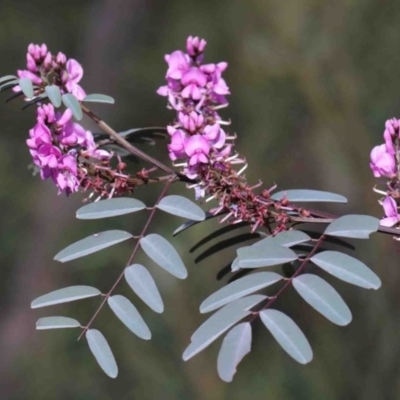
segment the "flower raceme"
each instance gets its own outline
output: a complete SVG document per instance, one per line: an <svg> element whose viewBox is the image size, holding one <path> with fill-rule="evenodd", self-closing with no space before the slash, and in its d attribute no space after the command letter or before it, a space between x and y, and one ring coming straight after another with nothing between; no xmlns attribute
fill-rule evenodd
<svg viewBox="0 0 400 400"><path fill-rule="evenodd" d="M59 189L59 193L65 192L67 194L75 192L79 189L78 168L78 155L100 159L107 159L111 156L107 151L97 149L91 132L85 129L79 124L72 121L72 114L69 109L65 110L63 114L55 112L53 105L49 104L37 107L37 120L36 124L29 132L30 137L27 142L34 163L40 170L40 174L43 179L51 178Z"/></svg>
<svg viewBox="0 0 400 400"><path fill-rule="evenodd" d="M73 115L70 109L63 111L56 111L52 104L42 104L38 102L36 124L29 132L29 138L27 144L35 165L39 168L41 179L51 178L58 188L59 193L69 194L77 191L84 182L85 187L93 189L87 178L87 163L89 158L102 162L111 158L112 154L104 150L97 149L92 133L73 120ZM28 78L36 88L36 96L44 91L46 86L55 85L59 87L61 94L70 93L81 101L87 95L79 83L83 76L83 68L75 59L69 59L60 51L55 57L48 50L45 44L40 45L29 44L26 59L26 70L17 70L18 78ZM22 89L17 85L12 89L18 92Z"/></svg>
<svg viewBox="0 0 400 400"><path fill-rule="evenodd" d="M17 71L18 78L27 78L31 80L33 84L42 87L52 84L58 85L62 93L72 93L80 102L87 95L79 83L83 76L83 68L75 59L67 59L65 55L60 52L55 56L52 55L45 44L40 45L30 44L28 50L26 57L26 69ZM13 90L17 92L21 89L17 85Z"/></svg>
<svg viewBox="0 0 400 400"><path fill-rule="evenodd" d="M393 118L386 121L383 135L384 143L373 148L370 155L371 160L370 167L375 177L378 178L382 177L389 178L386 191L374 189L377 192L385 195L384 199L378 201L382 205L385 217L381 219L380 224L387 227L396 227L400 221L400 216L396 199L400 198L400 176L398 172L400 169L399 165L400 159L400 120Z"/></svg>
<svg viewBox="0 0 400 400"><path fill-rule="evenodd" d="M171 137L171 142L168 146L169 154L172 161L182 160L182 165L186 167L183 172L191 178L197 177L205 164L209 164L227 157L230 153L232 145L226 142L235 138L227 136L221 125L226 124L217 113L218 109L227 106L228 102L225 96L230 94L229 89L222 77L222 73L227 69L227 62L221 62L217 64L202 64L203 56L206 45L206 40L190 36L187 40L186 47L187 53L177 50L164 57L168 67L166 75L167 85L159 87L157 93L168 98L169 107L177 112L177 123L166 128Z"/></svg>
<svg viewBox="0 0 400 400"><path fill-rule="evenodd" d="M250 186L241 174L247 165L237 172L232 165L246 163L237 153L231 154L236 136L227 134L222 126L229 125L217 112L228 105L227 96L231 93L222 75L229 65L225 62L203 64L206 41L197 37L189 36L186 43L186 53L178 50L164 56L168 66L166 76L167 84L157 90L158 94L168 98L168 107L176 112L175 122L166 127L171 139L168 145L169 156L175 166L182 166L182 174L196 181L188 187L194 188L196 199L207 196L207 200L216 199L219 205L209 211L213 214L226 214L220 221L233 224L248 220L254 233L258 226L268 226L273 221L278 223L271 231L277 233L285 229L289 218L281 206L281 202L270 200L270 190L264 189L261 195L257 195L253 190L262 183Z"/></svg>

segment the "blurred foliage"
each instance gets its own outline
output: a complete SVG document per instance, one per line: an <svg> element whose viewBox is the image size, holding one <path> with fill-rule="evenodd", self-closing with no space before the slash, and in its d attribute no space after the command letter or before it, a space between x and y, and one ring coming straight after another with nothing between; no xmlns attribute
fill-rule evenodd
<svg viewBox="0 0 400 400"><path fill-rule="evenodd" d="M226 78L231 89L231 105L223 114L232 120L231 131L239 133L238 149L250 163L247 174L250 181L261 179L268 188L276 181L280 188L305 188L326 190L343 194L350 200L346 206L327 206L326 210L337 213L355 212L380 216L381 210L371 189L375 182L368 168L370 148L380 143L385 119L400 115L399 69L400 4L389 0L339 0L329 3L317 0L181 1L110 0L58 2L39 0L32 2L3 2L0 17L0 53L2 57L0 76L24 67L27 44L46 42L53 52L62 51L81 62L86 70L83 85L88 93L104 92L116 98L116 106L98 105L94 108L117 130L166 124L174 117L154 90L163 83L165 72L164 54L183 47L188 34L203 36L208 40L207 60L230 62ZM305 367L297 364L284 353L261 324L256 324L252 353L244 359L232 384L221 383L215 370L219 342L185 364L180 357L194 329L204 320L197 310L202 300L222 285L214 276L234 254L234 248L196 264L188 250L196 241L218 227L216 221L205 222L172 240L189 267L189 278L182 282L172 278L141 255L138 260L151 267L167 307L163 315L155 314L136 299L125 283L117 291L133 299L153 332L153 340L144 342L134 336L105 308L94 325L103 331L114 351L121 373L115 381L103 375L84 342L76 343L76 330L36 332L33 325L40 316L62 314L87 322L99 299L95 299L34 311L29 308L31 300L43 293L72 284L89 284L106 292L126 261L130 250L126 243L86 259L58 265L52 257L65 246L93 232L111 228L138 231L144 219L141 213L104 222L76 221L74 216L83 196L57 197L54 185L31 178L30 157L24 142L34 121L34 108L21 112L17 101L0 107L1 229L2 279L0 283L0 399L230 399L397 399L400 395L400 380L399 247L388 237L376 234L371 240L357 244L357 257L375 270L384 282L379 292L364 291L339 282L334 284L354 313L355 319L347 328L333 326L301 300L293 291L277 304L297 322L309 339L315 354L313 362ZM160 213L151 230L168 236L181 220ZM137 197L150 204L160 187L137 191ZM165 148L148 148L154 155L165 158ZM183 186L174 188L176 193L186 193Z"/></svg>

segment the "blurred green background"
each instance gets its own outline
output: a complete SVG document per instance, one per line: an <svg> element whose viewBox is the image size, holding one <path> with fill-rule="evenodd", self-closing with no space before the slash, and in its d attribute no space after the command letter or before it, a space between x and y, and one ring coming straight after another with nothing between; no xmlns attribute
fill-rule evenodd
<svg viewBox="0 0 400 400"><path fill-rule="evenodd" d="M311 188L343 193L350 201L345 205L324 207L334 213L365 213L381 217L381 211L372 188L375 183L368 166L370 148L380 143L385 119L400 115L400 4L392 0L285 0L154 1L136 0L60 1L37 0L33 2L1 1L0 26L1 76L24 67L26 47L31 42L48 44L52 52L62 51L81 62L85 69L83 85L88 93L106 93L117 99L116 105L94 107L116 130L166 124L174 118L155 91L165 80L164 54L183 47L188 34L203 36L209 42L206 58L209 62L224 60L230 63L225 77L231 89L230 106L224 113L225 118L232 118L231 132L239 133L238 149L251 163L246 173L250 181L261 179L269 188L275 181L281 188ZM264 399L273 400L400 399L400 341L399 246L387 236L377 235L357 245L356 256L376 271L384 284L378 292L367 291L330 279L349 305L355 318L348 327L334 326L304 303L296 293L287 294L276 305L294 318L307 335L314 350L314 361L301 367L285 354L261 324L254 324L253 352L243 360L232 384L221 383L215 370L219 341L185 364L180 357L194 329L205 319L197 311L201 301L225 282L216 281L215 274L236 254L233 247L196 265L188 247L217 227L216 221L203 224L172 240L187 264L190 277L184 281L173 279L141 255L138 259L150 268L162 293L167 310L160 316L147 309L122 282L118 291L133 299L153 333L152 341L142 341L133 335L105 308L93 326L103 331L115 353L121 375L114 381L103 375L84 341L76 342L77 330L35 331L35 322L40 316L67 315L86 323L99 302L97 298L51 308L30 310L30 302L39 295L72 284L94 285L105 293L122 268L131 250L127 244L63 265L52 260L55 254L68 244L100 229L118 228L138 232L146 213L99 223L78 221L73 217L84 196L58 197L52 183L33 178L27 167L31 160L24 142L34 121L34 108L20 112L21 102L3 103L7 95L1 94L0 121L1 236L0 325L0 399L55 399ZM151 230L168 236L181 220L161 214ZM137 191L137 197L151 204L160 187ZM165 160L165 142L159 148L146 148ZM174 188L175 193L186 193L183 186Z"/></svg>

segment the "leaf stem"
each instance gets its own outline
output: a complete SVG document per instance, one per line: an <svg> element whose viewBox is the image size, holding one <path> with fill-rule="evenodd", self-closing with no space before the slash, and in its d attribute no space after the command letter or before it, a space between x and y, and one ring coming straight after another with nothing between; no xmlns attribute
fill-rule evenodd
<svg viewBox="0 0 400 400"><path fill-rule="evenodd" d="M157 210L156 205L160 202L167 192L169 190L170 186L176 177L171 177L165 184L163 189L160 194L156 202L154 207L152 208L148 218L139 236L133 238L137 239L135 246L128 260L126 265L108 292L104 296L102 301L90 320L83 329L81 333L78 338L79 341L90 327L104 306L107 301L118 285L122 279L124 275L125 268L131 265L131 264L139 249L140 243L140 239L146 234L149 227L152 221Z"/></svg>
<svg viewBox="0 0 400 400"><path fill-rule="evenodd" d="M325 235L322 234L318 240L315 244L313 248L304 260L300 266L290 278L288 278L286 282L281 288L274 296L270 297L268 302L261 309L254 313L252 317L249 322L251 322L258 317L259 313L264 310L272 306L272 305L292 284L293 279L302 273L304 270L311 257L316 253L318 249L322 244L325 239Z"/></svg>

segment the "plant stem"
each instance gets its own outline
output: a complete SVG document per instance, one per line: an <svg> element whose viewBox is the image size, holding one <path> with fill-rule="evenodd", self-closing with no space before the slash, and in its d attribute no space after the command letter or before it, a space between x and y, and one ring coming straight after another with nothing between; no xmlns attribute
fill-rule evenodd
<svg viewBox="0 0 400 400"><path fill-rule="evenodd" d="M146 234L148 229L157 209L156 206L166 194L170 186L174 179L172 178L167 181L154 206L151 210L148 218L138 238L134 248L130 256L126 265L121 273L108 292L105 294L101 303L97 309L88 323L84 326L82 331L78 338L79 341L90 327L102 309L109 298L116 288L119 283L122 279L124 275L125 269L127 267L131 264L139 249L140 243L140 239Z"/></svg>
<svg viewBox="0 0 400 400"><path fill-rule="evenodd" d="M134 146L121 136L113 129L106 123L102 120L89 109L81 104L82 109L84 113L90 117L102 130L110 135L115 141L121 145L127 150L138 157L152 164L165 172L169 174L176 174L172 169L161 162L145 153Z"/></svg>

